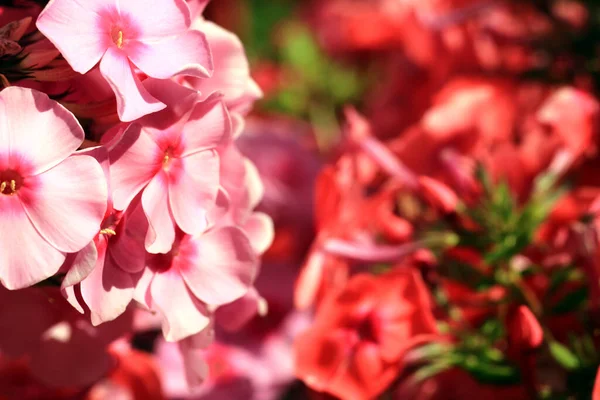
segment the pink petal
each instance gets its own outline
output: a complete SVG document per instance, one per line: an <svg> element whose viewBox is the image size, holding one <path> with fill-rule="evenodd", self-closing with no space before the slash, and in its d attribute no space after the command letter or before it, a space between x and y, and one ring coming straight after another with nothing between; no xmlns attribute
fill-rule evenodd
<svg viewBox="0 0 600 400"><path fill-rule="evenodd" d="M208 227L212 227L217 224L221 224L229 216L228 212L230 208L230 201L228 193L221 187L218 193L215 205L207 214L207 221ZM226 220L230 222L230 217Z"/></svg>
<svg viewBox="0 0 600 400"><path fill-rule="evenodd" d="M61 162L75 151L82 144L84 137L83 130L73 115L58 103L51 100L46 94L33 90L17 87L10 87L3 90L0 94L0 109L4 125L0 130L0 153L9 157L8 166L14 168L21 166L21 173L28 175L35 175L51 168ZM27 171L22 170L22 161L26 156ZM4 163L0 159L0 165Z"/></svg>
<svg viewBox="0 0 600 400"><path fill-rule="evenodd" d="M144 270L137 274L134 279L135 283L134 296L134 300L148 310L152 309L152 300L151 296L150 287L154 277L156 274L148 268L145 268Z"/></svg>
<svg viewBox="0 0 600 400"><path fill-rule="evenodd" d="M113 261L124 271L130 273L136 273L141 271L145 266L145 258L146 254L145 247L145 238L147 230L140 230L139 233L140 237L132 237L130 232L121 232L115 241L112 241L109 250L110 255ZM131 225L131 230L133 231L137 228ZM142 216L146 217L142 212Z"/></svg>
<svg viewBox="0 0 600 400"><path fill-rule="evenodd" d="M75 71L84 74L97 64L104 53L110 42L101 16L97 11L106 6L106 2L101 0L54 0L42 11L37 20L36 25L40 32L54 44Z"/></svg>
<svg viewBox="0 0 600 400"><path fill-rule="evenodd" d="M240 329L257 315L259 311L260 303L265 301L253 286L243 297L231 303L223 305L215 311L218 324L226 330L234 332Z"/></svg>
<svg viewBox="0 0 600 400"><path fill-rule="evenodd" d="M61 288L64 288L78 284L89 275L96 265L97 261L99 257L97 248L95 242L91 242L75 255L73 262L70 267L61 284ZM106 239L100 238L100 243L101 251L106 251Z"/></svg>
<svg viewBox="0 0 600 400"><path fill-rule="evenodd" d="M199 234L207 227L206 212L214 207L219 189L219 157L215 151L204 151L181 159L174 159L169 170L169 182L168 191L171 210L178 226L185 232L189 234Z"/></svg>
<svg viewBox="0 0 600 400"><path fill-rule="evenodd" d="M89 243L99 231L107 206L107 184L101 167L94 158L83 155L71 156L55 167L37 176L35 184L22 186L17 195L21 199L24 208L33 224L43 237L56 248L65 252L77 252Z"/></svg>
<svg viewBox="0 0 600 400"><path fill-rule="evenodd" d="M164 171L160 171L150 182L142 194L142 205L149 222L149 228L146 237L145 243L147 251L154 254L163 253L167 253L171 250L175 237L175 229L169 208L168 197L168 177Z"/></svg>
<svg viewBox="0 0 600 400"><path fill-rule="evenodd" d="M186 31L191 24L189 8L184 0L120 0L119 5L120 15L126 18L129 17L135 21L135 27L138 31L139 38L148 39L157 39L180 34Z"/></svg>
<svg viewBox="0 0 600 400"><path fill-rule="evenodd" d="M214 72L210 78L202 79L189 79L193 86L205 95L209 95L219 90L224 96L224 100L230 110L243 112L248 111L254 101L260 97L262 93L250 76L250 69L243 45L236 35L211 22L203 21L192 25L205 34L211 49L214 66Z"/></svg>
<svg viewBox="0 0 600 400"><path fill-rule="evenodd" d="M67 286L61 289L61 293L68 303L74 308L81 314L85 314L85 310L79 300L77 292L78 286Z"/></svg>
<svg viewBox="0 0 600 400"><path fill-rule="evenodd" d="M125 210L134 198L150 181L160 169L163 157L164 157L160 149L148 134L137 124L132 124L124 133L121 139L110 150L112 195L115 209L120 210Z"/></svg>
<svg viewBox="0 0 600 400"><path fill-rule="evenodd" d="M128 55L131 61L143 72L151 77L161 79L168 79L176 75L183 75L201 77L207 77L212 74L213 68L209 46L203 33L190 30L184 34L157 41L148 42L136 41L129 44Z"/></svg>
<svg viewBox="0 0 600 400"><path fill-rule="evenodd" d="M207 232L193 242L198 248L177 264L188 286L197 298L210 305L220 305L229 303L243 296L253 283L258 267L256 257L246 236L239 228L231 227L227 227ZM180 249L182 256L184 252L183 245Z"/></svg>
<svg viewBox="0 0 600 400"><path fill-rule="evenodd" d="M227 140L231 135L231 121L227 109L219 96L213 96L208 99L196 105L188 121L183 130L182 141L183 150L182 157L207 149L215 148Z"/></svg>
<svg viewBox="0 0 600 400"><path fill-rule="evenodd" d="M209 324L201 331L193 335L187 337L179 342L182 346L183 349L205 349L211 345L214 341L215 337L214 320L214 316L211 315Z"/></svg>
<svg viewBox="0 0 600 400"><path fill-rule="evenodd" d="M326 261L327 256L322 249L317 247L309 252L308 258L305 262L296 281L296 286L294 292L294 306L302 311L310 307L315 301L324 279L324 274L323 267Z"/></svg>
<svg viewBox="0 0 600 400"><path fill-rule="evenodd" d="M117 109L120 120L126 122L135 120L145 115L159 111L165 108L166 106L151 96L143 86L133 70L127 57L122 51L115 47L110 47L103 56L100 65L100 71L115 93L117 102Z"/></svg>
<svg viewBox="0 0 600 400"><path fill-rule="evenodd" d="M259 212L255 212L246 220L242 228L250 240L250 242L255 252L260 255L264 253L272 244L274 237L274 227L272 219L266 214Z"/></svg>
<svg viewBox="0 0 600 400"><path fill-rule="evenodd" d="M247 208L247 189L245 183L247 176L246 168L243 156L233 141L226 146L219 148L220 164L220 183L229 196L233 208Z"/></svg>
<svg viewBox="0 0 600 400"><path fill-rule="evenodd" d="M210 1L211 0L187 0L190 10L193 19L201 15L206 7Z"/></svg>
<svg viewBox="0 0 600 400"><path fill-rule="evenodd" d="M253 209L258 206L261 200L263 199L265 190L263 183L257 168L255 164L248 158L244 158L245 172L245 185L247 189L248 193L248 205L249 209Z"/></svg>
<svg viewBox="0 0 600 400"><path fill-rule="evenodd" d="M5 287L11 290L24 288L42 281L57 273L65 260L65 254L59 251L42 238L30 221L17 196L5 196L0 196L0 217L4 229L0 229L0 280Z"/></svg>
<svg viewBox="0 0 600 400"><path fill-rule="evenodd" d="M186 114L192 110L195 103L199 101L201 97L197 91L180 85L172 80L166 80L150 78L143 81L144 86L152 96L168 106L160 112L146 116L143 120L144 127L150 126L157 129L168 129Z"/></svg>
<svg viewBox="0 0 600 400"><path fill-rule="evenodd" d="M91 312L91 322L95 326L105 322L112 321L125 312L126 308L133 298L134 288L133 282L131 276L119 268L111 259L109 254L107 257L99 258L96 267L88 277L80 284L82 297L89 308Z"/></svg>
<svg viewBox="0 0 600 400"><path fill-rule="evenodd" d="M205 359L206 353L201 349L193 348L188 346L188 344L185 340L178 343L183 359L185 371L185 376L187 384L192 391L203 383L209 373L209 367Z"/></svg>
<svg viewBox="0 0 600 400"><path fill-rule="evenodd" d="M164 273L158 273L154 278L151 285L151 293L154 304L161 312L164 316L165 320L163 324L163 335L167 341L178 341L201 331L209 325L210 319L207 309L199 301L195 300L187 288L181 276L175 271L168 271Z"/></svg>

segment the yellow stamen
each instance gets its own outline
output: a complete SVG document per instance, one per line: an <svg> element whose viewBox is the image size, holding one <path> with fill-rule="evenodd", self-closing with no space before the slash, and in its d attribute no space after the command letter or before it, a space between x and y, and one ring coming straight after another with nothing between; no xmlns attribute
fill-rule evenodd
<svg viewBox="0 0 600 400"><path fill-rule="evenodd" d="M13 178L9 181L4 181L0 183L0 194L4 194L11 195L15 193L16 191L16 182ZM8 189L6 188L10 188L10 190L6 193L4 192Z"/></svg>
<svg viewBox="0 0 600 400"><path fill-rule="evenodd" d="M170 162L171 158L170 153L171 152L167 151L164 156L162 163L163 169L168 170L170 166Z"/></svg>
<svg viewBox="0 0 600 400"><path fill-rule="evenodd" d="M113 229L107 228L106 229L102 229L100 232L100 234L108 235L111 236L115 236L116 234L116 233Z"/></svg>
<svg viewBox="0 0 600 400"><path fill-rule="evenodd" d="M118 36L116 42L117 47L120 49L122 48L123 44L123 33L120 29L118 32Z"/></svg>

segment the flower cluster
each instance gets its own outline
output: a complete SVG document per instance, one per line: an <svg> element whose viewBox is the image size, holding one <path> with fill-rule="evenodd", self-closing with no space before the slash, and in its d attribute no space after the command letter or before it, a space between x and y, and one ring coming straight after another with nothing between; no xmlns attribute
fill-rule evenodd
<svg viewBox="0 0 600 400"><path fill-rule="evenodd" d="M116 340L131 333L142 312L159 318L165 340L176 343L185 360L190 385L203 380L203 364L197 353L212 341L216 313L225 305L229 315L240 323L252 317L260 300L253 286L259 267L259 259L274 239L272 221L266 214L254 211L264 191L255 165L241 154L236 143L244 128L244 117L262 93L251 77L243 46L235 35L202 17L207 0L54 0L42 5L27 1L0 7L0 72L4 88L0 93L0 221L0 283L1 362L3 370L14 371L19 364L43 384L63 387L78 393L108 374L140 374L123 360L114 372L114 360L145 358Z"/></svg>
<svg viewBox="0 0 600 400"><path fill-rule="evenodd" d="M317 234L295 286L295 303L299 309L315 308L315 323L295 340L296 375L315 391L346 400L392 399L532 399L591 398L600 360L598 321L600 278L598 222L600 183L597 175L600 104L595 94L596 70L589 67L590 54L568 41L576 37L580 45L598 30L593 19L599 8L576 1L361 1L335 0L312 5L310 19L323 45L335 56L356 57L381 72L380 85L364 98L365 117L349 106L331 164L322 170L316 182L315 206Z"/></svg>

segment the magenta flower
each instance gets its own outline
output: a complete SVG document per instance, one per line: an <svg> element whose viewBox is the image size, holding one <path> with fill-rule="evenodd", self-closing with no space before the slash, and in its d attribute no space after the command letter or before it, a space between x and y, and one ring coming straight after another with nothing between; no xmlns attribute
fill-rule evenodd
<svg viewBox="0 0 600 400"><path fill-rule="evenodd" d="M206 212L214 206L219 187L219 157L215 148L230 136L231 126L227 109L217 95L202 102L196 102L197 92L182 87L169 81L152 80L146 87L169 106L166 110L146 117L129 127L118 141L111 146L110 155L114 209L124 210L138 193L142 192L141 201L150 226L146 238L146 249L151 253L168 253L174 241L176 225L187 234L200 234L206 227Z"/></svg>
<svg viewBox="0 0 600 400"><path fill-rule="evenodd" d="M4 229L0 229L0 279L6 288L15 289L27 287L54 275L64 262L67 253L78 252L91 241L98 231L107 205L107 185L101 167L95 159L86 155L71 155L83 143L84 133L74 116L57 103L50 100L47 95L29 89L10 87L0 92L0 216Z"/></svg>
<svg viewBox="0 0 600 400"><path fill-rule="evenodd" d="M209 48L203 33L189 29L191 23L189 8L184 0L52 0L37 19L37 28L54 43L74 70L80 73L87 73L100 61L100 71L115 92L119 117L123 121L131 121L165 108L165 104L153 97L143 86L134 69L136 67L148 76L160 79L167 79L179 74L206 77L211 75L213 67Z"/></svg>

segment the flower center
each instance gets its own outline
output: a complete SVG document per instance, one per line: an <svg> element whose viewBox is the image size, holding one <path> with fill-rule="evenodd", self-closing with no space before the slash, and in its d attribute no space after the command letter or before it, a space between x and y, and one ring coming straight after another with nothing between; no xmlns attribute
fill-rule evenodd
<svg viewBox="0 0 600 400"><path fill-rule="evenodd" d="M0 173L0 194L5 195L11 196L17 193L22 184L23 179L19 174L11 170Z"/></svg>
<svg viewBox="0 0 600 400"><path fill-rule="evenodd" d="M163 169L167 171L169 170L172 159L173 159L172 150L173 149L169 148L165 151L163 159L162 164Z"/></svg>
<svg viewBox="0 0 600 400"><path fill-rule="evenodd" d="M114 27L111 33L111 37L115 45L120 49L123 47L124 35L122 30L118 27Z"/></svg>

